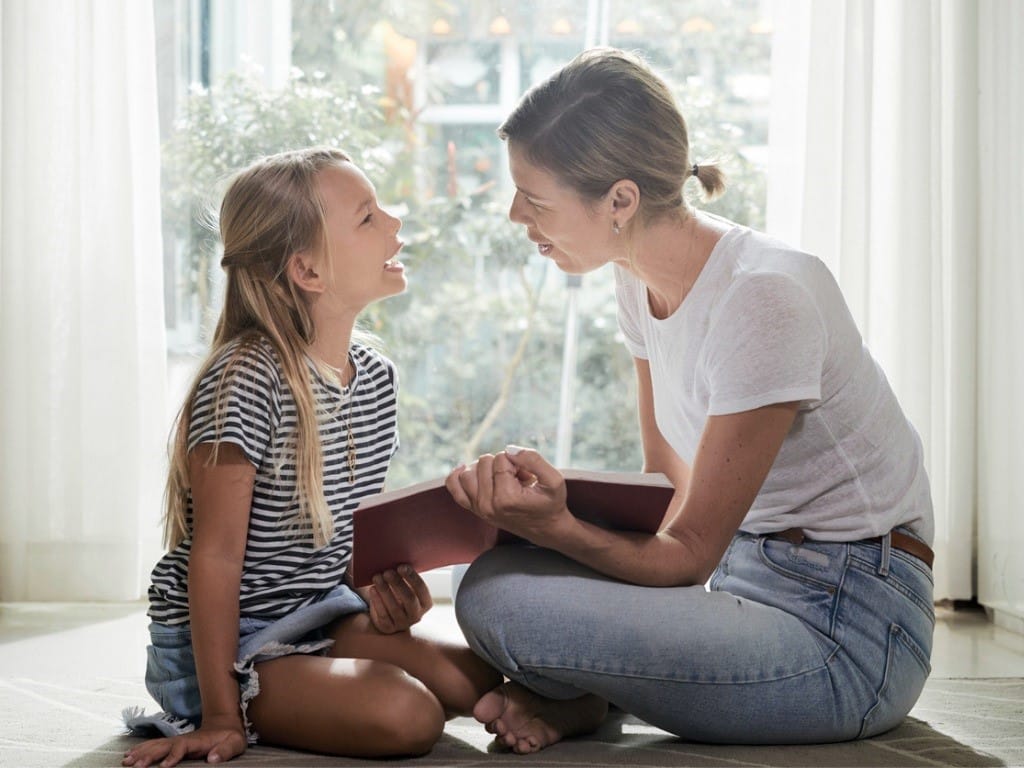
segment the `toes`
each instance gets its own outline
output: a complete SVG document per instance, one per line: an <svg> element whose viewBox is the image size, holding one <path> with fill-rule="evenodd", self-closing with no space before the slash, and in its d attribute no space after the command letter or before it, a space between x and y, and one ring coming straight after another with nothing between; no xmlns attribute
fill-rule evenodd
<svg viewBox="0 0 1024 768"><path fill-rule="evenodd" d="M498 719L505 711L508 705L508 696L503 686L501 686L483 695L473 707L473 714L474 718L483 723L490 723Z"/></svg>
<svg viewBox="0 0 1024 768"><path fill-rule="evenodd" d="M539 744L536 738L532 737L523 738L517 739L513 749L518 754L529 754L538 751L540 748Z"/></svg>

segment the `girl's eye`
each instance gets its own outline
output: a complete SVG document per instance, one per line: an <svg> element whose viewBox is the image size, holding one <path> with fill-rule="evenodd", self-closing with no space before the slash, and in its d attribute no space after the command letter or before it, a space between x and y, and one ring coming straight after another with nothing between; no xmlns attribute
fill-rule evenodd
<svg viewBox="0 0 1024 768"><path fill-rule="evenodd" d="M373 215L371 212L369 215L368 213L364 219L363 218L362 224L366 224L371 222Z"/></svg>

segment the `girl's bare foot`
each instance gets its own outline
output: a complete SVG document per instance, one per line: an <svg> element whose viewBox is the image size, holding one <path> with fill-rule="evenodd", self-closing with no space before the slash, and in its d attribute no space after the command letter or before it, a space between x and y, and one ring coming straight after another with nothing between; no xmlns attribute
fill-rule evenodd
<svg viewBox="0 0 1024 768"><path fill-rule="evenodd" d="M521 754L539 751L564 738L591 733L601 724L607 713L607 702L594 695L588 695L575 699L562 701L547 699L532 692L515 682L508 682L487 693L478 701L473 710L474 717L485 725L487 731L495 734L495 740Z"/></svg>

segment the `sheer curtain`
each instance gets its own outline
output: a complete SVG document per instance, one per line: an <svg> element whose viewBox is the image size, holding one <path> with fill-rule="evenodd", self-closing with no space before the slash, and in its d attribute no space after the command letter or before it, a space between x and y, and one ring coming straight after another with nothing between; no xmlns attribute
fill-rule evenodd
<svg viewBox="0 0 1024 768"><path fill-rule="evenodd" d="M973 577L977 514L979 303L979 5L973 0L776 0L771 137L774 164L769 173L768 229L826 260L837 276L863 333L923 440L936 511L936 598L968 599L976 594Z"/></svg>
<svg viewBox="0 0 1024 768"><path fill-rule="evenodd" d="M996 621L1024 633L1024 513L1024 452L1021 448L1024 425L1024 261L1020 256L1024 235L1024 155L1024 50L1024 4L1013 0L984 0L979 7L979 86L980 180L979 314L978 419L979 536L978 600L994 611Z"/></svg>
<svg viewBox="0 0 1024 768"><path fill-rule="evenodd" d="M138 598L156 553L166 430L164 324L162 306L158 135L152 5L134 0L4 0L0 8L2 51L0 86L0 392L0 600L120 600Z"/></svg>

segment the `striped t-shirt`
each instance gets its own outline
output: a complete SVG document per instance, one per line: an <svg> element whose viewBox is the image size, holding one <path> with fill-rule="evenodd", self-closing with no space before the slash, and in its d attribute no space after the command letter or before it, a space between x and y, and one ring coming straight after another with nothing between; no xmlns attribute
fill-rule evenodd
<svg viewBox="0 0 1024 768"><path fill-rule="evenodd" d="M214 418L214 394L220 377L238 345L230 345L203 376L196 393L189 429L189 450L201 443L222 441L237 444L256 470L240 590L241 616L274 620L316 600L342 582L352 552L352 514L362 498L381 492L390 460L398 447L397 414L397 372L392 362L372 349L354 343L349 354L356 373L346 389L320 375L311 361L307 360L319 409L325 498L334 520L334 535L325 547L315 549L309 524L299 528L294 453L294 435L297 422L295 404L274 348L264 338L247 348L229 370L220 422ZM149 618L164 624L180 624L189 621L187 573L191 541L190 536L156 563L149 592ZM354 483L349 482L348 441L349 424L356 444L357 460ZM187 507L187 530L192 531L192 498Z"/></svg>

